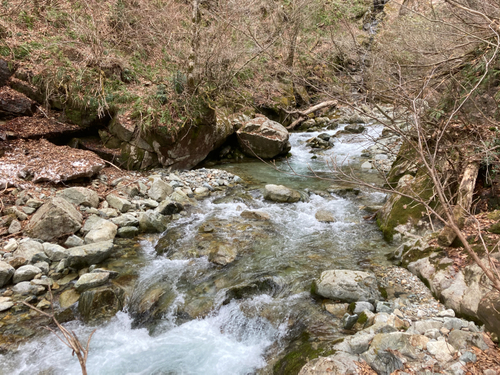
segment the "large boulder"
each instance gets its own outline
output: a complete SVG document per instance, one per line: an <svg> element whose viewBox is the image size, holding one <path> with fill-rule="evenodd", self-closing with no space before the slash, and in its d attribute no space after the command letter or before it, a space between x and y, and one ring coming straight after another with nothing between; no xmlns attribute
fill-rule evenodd
<svg viewBox="0 0 500 375"><path fill-rule="evenodd" d="M291 203L299 201L301 197L300 193L297 191L286 187L282 185L277 185L269 184L265 186L264 197L267 200L278 202L286 202Z"/></svg>
<svg viewBox="0 0 500 375"><path fill-rule="evenodd" d="M221 146L234 131L230 121L216 121L216 115L212 105L201 98L195 98L192 103L195 109L196 115L192 122L186 124L181 128L174 132L166 126L159 126L152 132L137 137L137 132L134 127L124 123L123 116L111 126L110 132L124 140L121 145L121 157L128 169L143 169L153 167L159 163L165 167L175 170L191 169L205 159L210 152ZM130 118L124 120L131 122Z"/></svg>
<svg viewBox="0 0 500 375"><path fill-rule="evenodd" d="M66 200L60 197L56 197L51 200L40 207L38 211L32 217L29 224L26 229L26 233L32 237L41 239L45 241L53 241L63 236L75 233L77 231L81 228L83 218L81 214L77 211L73 205Z"/></svg>
<svg viewBox="0 0 500 375"><path fill-rule="evenodd" d="M110 256L113 249L113 240L89 244L72 248L68 250L68 257L66 261L66 265L70 267L74 267L87 266L101 262Z"/></svg>
<svg viewBox="0 0 500 375"><path fill-rule="evenodd" d="M98 194L94 191L83 187L71 187L73 188L68 188L57 192L56 195L61 197L76 205L80 205L97 208L99 204L99 198Z"/></svg>
<svg viewBox="0 0 500 375"><path fill-rule="evenodd" d="M37 104L35 102L24 95L16 91L11 89L10 87L5 86L0 89L0 115L7 116L15 115L16 116L31 116L35 113Z"/></svg>
<svg viewBox="0 0 500 375"><path fill-rule="evenodd" d="M484 322L486 327L488 331L494 332L500 338L500 296L498 292L490 292L483 297L480 302L478 308L478 317Z"/></svg>
<svg viewBox="0 0 500 375"><path fill-rule="evenodd" d="M290 152L291 147L289 141L289 134L286 128L280 124L267 118L262 116L251 120L245 123L237 132L239 145L246 154L252 157L257 157L268 159Z"/></svg>
<svg viewBox="0 0 500 375"><path fill-rule="evenodd" d="M370 301L380 300L381 297L376 279L374 275L370 273L360 271L342 270L329 270L323 272L318 280L315 281L313 287L315 293L329 299L336 300L340 300L345 302Z"/></svg>

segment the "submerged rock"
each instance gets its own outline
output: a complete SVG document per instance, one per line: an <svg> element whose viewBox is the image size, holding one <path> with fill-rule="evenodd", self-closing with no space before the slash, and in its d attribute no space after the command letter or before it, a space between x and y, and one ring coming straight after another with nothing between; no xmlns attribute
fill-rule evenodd
<svg viewBox="0 0 500 375"><path fill-rule="evenodd" d="M221 244L215 244L210 250L209 260L212 262L223 266L233 262L235 260L238 253L235 247L228 244L219 243Z"/></svg>
<svg viewBox="0 0 500 375"><path fill-rule="evenodd" d="M243 218L251 220L266 221L270 220L270 215L264 212L260 211L247 211L249 210L241 212L240 216Z"/></svg>
<svg viewBox="0 0 500 375"><path fill-rule="evenodd" d="M336 220L332 213L328 211L324 210L318 210L315 215L316 220L317 220L320 222L324 222L328 223L335 222Z"/></svg>
<svg viewBox="0 0 500 375"><path fill-rule="evenodd" d="M78 305L78 310L84 322L88 323L91 322L97 322L109 319L110 318L123 308L124 300L124 290L118 287L101 287L99 288L85 291L81 294Z"/></svg>
<svg viewBox="0 0 500 375"><path fill-rule="evenodd" d="M348 302L365 301L373 301L381 299L381 297L375 276L370 273L360 271L342 270L330 270L322 272L320 279L314 282L313 286L314 292L326 298Z"/></svg>

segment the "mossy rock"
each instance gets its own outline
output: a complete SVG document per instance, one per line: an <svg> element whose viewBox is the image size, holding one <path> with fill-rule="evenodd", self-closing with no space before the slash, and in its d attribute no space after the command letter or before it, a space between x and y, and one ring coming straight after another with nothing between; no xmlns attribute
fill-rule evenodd
<svg viewBox="0 0 500 375"><path fill-rule="evenodd" d="M416 159L416 151L407 143L409 142L404 142L401 147L398 153L397 157L392 166L387 178L388 184L392 187L396 187L398 182L401 177L407 174L415 175L416 165L415 161Z"/></svg>
<svg viewBox="0 0 500 375"><path fill-rule="evenodd" d="M377 216L377 224L384 234L384 238L388 241L392 241L393 237L395 233L394 228L399 225L409 223L416 224L426 212L425 207L421 204L408 197L402 196L394 193L385 204ZM397 190L410 195L416 195L425 201L430 200L433 195L433 186L430 178L423 169L420 169L414 178L409 175L404 181L400 179ZM432 206L436 206L436 201L428 203Z"/></svg>
<svg viewBox="0 0 500 375"><path fill-rule="evenodd" d="M492 225L488 228L488 232L495 234L500 234L500 221Z"/></svg>
<svg viewBox="0 0 500 375"><path fill-rule="evenodd" d="M286 350L287 354L276 363L273 368L273 375L285 375L298 374L303 366L312 359L331 355L336 352L330 348L330 344L327 342L314 342L310 341L310 337L307 332L303 332L296 340L292 342Z"/></svg>

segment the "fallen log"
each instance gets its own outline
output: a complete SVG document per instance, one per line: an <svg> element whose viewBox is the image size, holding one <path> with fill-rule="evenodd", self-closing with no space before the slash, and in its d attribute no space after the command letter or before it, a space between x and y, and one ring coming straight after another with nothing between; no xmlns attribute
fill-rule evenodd
<svg viewBox="0 0 500 375"><path fill-rule="evenodd" d="M335 100L331 100L333 101L326 101L318 104L307 109L303 111L299 111L287 112L290 114L298 114L299 118L290 124L287 128L288 130L292 130L297 126L307 119L308 115L313 112L320 109L327 107L333 107L337 105L339 101Z"/></svg>

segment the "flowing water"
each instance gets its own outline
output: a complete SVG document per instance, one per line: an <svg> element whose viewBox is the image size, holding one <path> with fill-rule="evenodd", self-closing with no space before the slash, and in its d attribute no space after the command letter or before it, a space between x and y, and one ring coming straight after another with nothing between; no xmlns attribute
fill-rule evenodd
<svg viewBox="0 0 500 375"><path fill-rule="evenodd" d="M341 336L337 319L325 312L320 302L310 295L311 282L324 270L335 268L366 269L375 263L384 263L388 248L374 224L362 220L368 213L359 207L366 205L380 205L385 197L380 193L362 192L358 197L329 194L325 190L332 185L343 186L339 182L310 178L312 168L320 178L335 177L325 159L332 156L344 162L345 166L359 171L360 156L370 143L370 137L377 137L382 128L371 126L367 136L344 136L337 140L334 148L313 159L304 141L319 133L296 133L291 135L292 157L273 166L257 162L232 164L219 167L238 175L248 182L247 188L233 188L227 195L202 201L190 214L172 223L164 235L142 240L135 259L126 261L137 279L128 300L127 311L118 313L112 320L98 328L91 341L88 368L89 374L237 374L272 373L273 364L295 348L304 341L316 348L328 347L328 343ZM80 372L78 362L54 335L45 335L20 347L16 354L0 356L0 374L76 374ZM280 204L264 201L262 197L263 184L282 184L309 193L309 200L290 204ZM204 254L205 249L222 245L238 249L238 256L235 261L223 267L210 262ZM250 221L239 216L243 210L256 210L270 214L270 222ZM95 327L74 322L67 324L82 338L86 338ZM336 220L333 224L316 221L315 214L319 209L331 212ZM125 262L118 260L107 265L118 270ZM375 174L365 173L365 181L377 182Z"/></svg>

